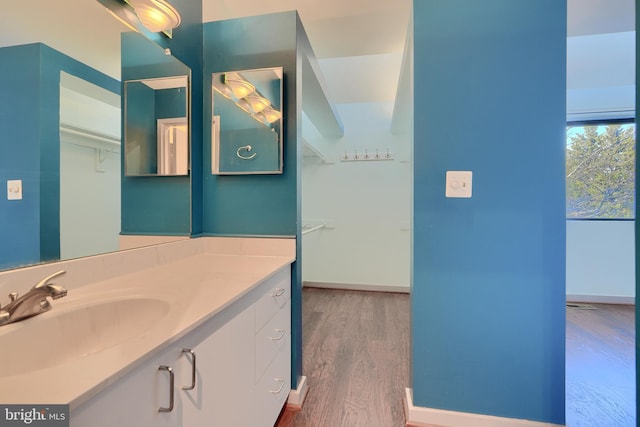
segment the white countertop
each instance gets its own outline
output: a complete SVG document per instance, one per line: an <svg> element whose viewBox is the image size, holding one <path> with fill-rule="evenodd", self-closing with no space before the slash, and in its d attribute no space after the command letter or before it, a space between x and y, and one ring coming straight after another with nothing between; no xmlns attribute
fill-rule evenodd
<svg viewBox="0 0 640 427"><path fill-rule="evenodd" d="M0 402L4 404L70 404L72 410L130 371L167 345L176 341L255 288L258 284L295 260L293 256L232 255L201 253L172 262L115 277L70 290L67 297L54 301L52 311L0 328L0 364L2 364L2 353L18 350L2 346L2 335L16 329L28 331L31 322L43 322L55 318L56 314L86 301L100 302L117 297L135 298L150 297L169 302L168 312L155 324L139 335L106 349L46 368L12 376L0 376ZM57 343L37 342L37 351L41 351L46 357L47 348Z"/></svg>

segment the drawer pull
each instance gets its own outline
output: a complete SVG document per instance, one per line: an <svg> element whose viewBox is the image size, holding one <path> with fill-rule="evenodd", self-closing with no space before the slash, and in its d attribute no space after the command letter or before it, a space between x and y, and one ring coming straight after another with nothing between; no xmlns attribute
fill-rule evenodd
<svg viewBox="0 0 640 427"><path fill-rule="evenodd" d="M269 390L270 393L275 394L279 394L282 390L284 386L285 382L283 379L276 378L275 381L280 383L280 385L278 389L276 390Z"/></svg>
<svg viewBox="0 0 640 427"><path fill-rule="evenodd" d="M196 355L194 351L190 349L182 349L182 353L184 354L185 353L190 354L192 363L192 370L191 385L189 386L182 386L181 389L186 391L187 390L193 390L196 386Z"/></svg>
<svg viewBox="0 0 640 427"><path fill-rule="evenodd" d="M280 334L276 337L270 337L271 340L275 341L279 341L283 338L286 333L286 331L282 329L275 329L274 331Z"/></svg>
<svg viewBox="0 0 640 427"><path fill-rule="evenodd" d="M168 366L163 365L158 368L159 370L168 371L169 375L170 382L169 387L170 388L169 393L170 397L169 402L169 407L161 407L157 410L160 412L172 412L174 405L174 373L172 368Z"/></svg>
<svg viewBox="0 0 640 427"><path fill-rule="evenodd" d="M275 298L282 296L286 291L286 289L284 288L276 288L272 294L270 295Z"/></svg>

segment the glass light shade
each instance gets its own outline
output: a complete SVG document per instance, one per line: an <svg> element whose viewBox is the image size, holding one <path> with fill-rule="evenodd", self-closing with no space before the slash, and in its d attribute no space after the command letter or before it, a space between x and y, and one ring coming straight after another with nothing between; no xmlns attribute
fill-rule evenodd
<svg viewBox="0 0 640 427"><path fill-rule="evenodd" d="M255 94L251 94L245 98L248 103L250 108L253 113L259 113L263 111L263 110L271 105L271 102L267 99L259 95Z"/></svg>
<svg viewBox="0 0 640 427"><path fill-rule="evenodd" d="M242 99L254 92L255 92L255 87L250 83L246 81L239 78L234 78L230 75L225 75L225 83L230 87L234 97L237 99Z"/></svg>
<svg viewBox="0 0 640 427"><path fill-rule="evenodd" d="M128 0L143 26L152 32L160 32L170 30L179 26L181 22L181 17L176 9L164 0Z"/></svg>
<svg viewBox="0 0 640 427"><path fill-rule="evenodd" d="M266 118L265 119L268 123L272 123L280 119L282 115L281 112L269 107L270 108L266 108L262 111L262 115Z"/></svg>

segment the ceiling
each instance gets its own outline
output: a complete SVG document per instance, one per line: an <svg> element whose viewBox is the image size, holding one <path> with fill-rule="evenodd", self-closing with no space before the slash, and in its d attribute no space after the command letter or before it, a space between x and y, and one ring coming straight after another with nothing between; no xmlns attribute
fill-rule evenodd
<svg viewBox="0 0 640 427"><path fill-rule="evenodd" d="M321 1L303 0L203 0L203 22L297 9L316 55L320 61L331 96L336 103L375 102L392 102L395 95L412 0L325 0ZM21 0L3 3L3 22L0 28L0 46L42 41L54 48L119 79L120 32L125 27L111 17L96 0ZM633 31L635 27L634 0L568 0L568 36L576 36Z"/></svg>
<svg viewBox="0 0 640 427"><path fill-rule="evenodd" d="M258 0L203 0L203 18L204 22L292 10L297 9L317 58L328 58L358 56L402 51L409 21L411 0L325 0L321 1L299 0L274 0L270 1Z"/></svg>

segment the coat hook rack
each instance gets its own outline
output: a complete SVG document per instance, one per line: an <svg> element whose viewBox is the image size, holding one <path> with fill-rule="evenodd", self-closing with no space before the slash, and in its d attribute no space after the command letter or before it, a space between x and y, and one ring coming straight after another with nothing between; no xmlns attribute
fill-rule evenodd
<svg viewBox="0 0 640 427"><path fill-rule="evenodd" d="M371 149L365 148L364 151L356 149L352 152L345 151L340 160L343 161L373 161L394 160L394 153L391 152L389 148L383 149L375 148L377 149Z"/></svg>

